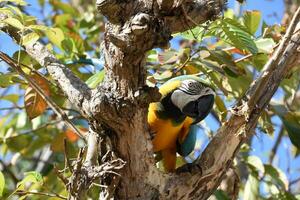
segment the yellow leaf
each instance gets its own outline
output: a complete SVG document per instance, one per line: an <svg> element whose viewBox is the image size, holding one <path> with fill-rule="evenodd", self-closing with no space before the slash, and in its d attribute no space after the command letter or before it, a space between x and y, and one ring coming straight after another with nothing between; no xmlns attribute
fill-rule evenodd
<svg viewBox="0 0 300 200"><path fill-rule="evenodd" d="M37 33L33 32L26 34L22 39L22 43L23 45L27 45L35 43L39 38L39 35Z"/></svg>
<svg viewBox="0 0 300 200"><path fill-rule="evenodd" d="M40 115L46 110L47 106L47 104L45 100L30 86L26 89L24 101L26 112L29 118L32 119ZM40 86L44 93L48 96L50 95L50 91L49 86L46 79L45 79L41 76L37 74L33 74L32 76L31 74L31 79L32 79Z"/></svg>
<svg viewBox="0 0 300 200"><path fill-rule="evenodd" d="M10 18L6 18L4 21L3 19L3 22L12 26L21 30L25 27L24 26L19 20L15 18L9 17Z"/></svg>
<svg viewBox="0 0 300 200"><path fill-rule="evenodd" d="M53 44L62 49L61 44L61 42L65 39L64 32L59 28L52 28L47 30L46 29L45 33L48 38Z"/></svg>

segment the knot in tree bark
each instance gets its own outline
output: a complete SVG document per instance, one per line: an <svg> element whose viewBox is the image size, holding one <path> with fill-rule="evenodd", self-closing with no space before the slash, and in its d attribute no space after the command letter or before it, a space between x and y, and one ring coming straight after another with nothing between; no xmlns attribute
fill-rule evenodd
<svg viewBox="0 0 300 200"><path fill-rule="evenodd" d="M149 30L149 26L148 24L150 20L150 16L147 14L143 13L139 13L133 17L132 22L131 28L132 32L136 35L140 35L144 33Z"/></svg>

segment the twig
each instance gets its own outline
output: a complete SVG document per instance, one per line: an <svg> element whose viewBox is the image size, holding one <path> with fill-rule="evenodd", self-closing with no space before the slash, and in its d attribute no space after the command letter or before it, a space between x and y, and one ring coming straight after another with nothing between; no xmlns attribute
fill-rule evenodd
<svg viewBox="0 0 300 200"><path fill-rule="evenodd" d="M238 59L234 60L234 63L238 63L247 59L253 56L253 54L249 54L245 56Z"/></svg>
<svg viewBox="0 0 300 200"><path fill-rule="evenodd" d="M59 170L55 164L54 166L54 170L57 175L62 182L66 185L68 182L68 181L59 171Z"/></svg>
<svg viewBox="0 0 300 200"><path fill-rule="evenodd" d="M48 96L47 96L37 83L30 78L14 60L4 53L0 51L0 58L18 72L21 76L25 78L25 79L31 86L47 103L53 110L66 124L68 126L80 137L84 140L85 144L86 143L86 139L85 138L76 127L69 119L65 112Z"/></svg>
<svg viewBox="0 0 300 200"><path fill-rule="evenodd" d="M72 173L73 173L73 169L70 161L68 156L67 141L65 137L64 140L64 150L65 164L65 168L67 166L71 172Z"/></svg>
<svg viewBox="0 0 300 200"><path fill-rule="evenodd" d="M277 152L278 148L282 138L283 138L284 134L284 130L283 126L281 126L279 134L273 147L270 154L269 160L269 164L272 164L275 156Z"/></svg>
<svg viewBox="0 0 300 200"><path fill-rule="evenodd" d="M11 170L4 162L4 160L3 162L0 158L0 162L3 168L3 171L7 172L7 173L12 179L15 185L19 182L19 180L16 176Z"/></svg>
<svg viewBox="0 0 300 200"><path fill-rule="evenodd" d="M290 181L289 186L289 188L293 185L299 182L300 182L300 177L294 180Z"/></svg>
<svg viewBox="0 0 300 200"><path fill-rule="evenodd" d="M55 197L62 199L67 199L67 198L61 195L54 193L37 192L35 191L26 191L20 190L22 191L17 191L16 194L23 195L23 196L26 195L38 195L42 196Z"/></svg>
<svg viewBox="0 0 300 200"><path fill-rule="evenodd" d="M0 110L11 110L18 109L19 110L24 109L24 107L16 106L12 107L8 107L0 108Z"/></svg>

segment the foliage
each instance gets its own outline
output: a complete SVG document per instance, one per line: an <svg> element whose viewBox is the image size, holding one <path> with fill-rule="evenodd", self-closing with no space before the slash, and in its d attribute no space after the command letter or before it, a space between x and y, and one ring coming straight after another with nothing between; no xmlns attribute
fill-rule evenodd
<svg viewBox="0 0 300 200"><path fill-rule="evenodd" d="M147 85L152 86L158 86L173 77L184 74L196 74L209 80L217 90L216 102L213 110L214 124L223 124L231 113L228 109L235 100L240 99L274 51L284 28L276 26L268 26L264 24L262 32L259 28L262 21L261 13L257 11L246 11L241 18L236 16L229 9L222 19L201 25L191 30L175 35L179 41L179 48L160 50L156 49L148 52L147 63ZM51 193L66 196L66 192L63 182L57 178L57 169L62 169L64 165L64 152L68 152L69 156L74 157L82 143L73 131L66 128L64 124L47 105L44 99L13 69L0 63L5 70L0 70L0 145L3 172L0 172L0 196L26 198L29 194L31 199L40 199L39 195L31 195L29 191L37 191ZM39 19L28 13L32 8L24 0L0 0L0 12L10 17L0 23L17 28L22 34L21 44L32 44L38 40L47 45L48 49L63 63L92 88L96 87L105 77L104 70L93 62L86 62L91 58L100 58L100 46L103 35L103 18L97 14L94 6L87 6L88 11L79 15L78 8L57 0L41 1L38 7L42 11L51 10L52 15L43 16ZM294 157L298 156L300 145L300 117L299 110L300 98L295 94L299 91L300 71L298 67L287 79L282 82L280 89L280 98L274 97L271 104L261 117L258 124L257 135L266 133L269 137L273 137L275 130L282 128L285 133L284 137L289 137L293 145L288 149L295 149ZM296 199L295 195L299 190L292 189L285 173L277 167L267 163L263 163L260 157L249 156L249 148L238 157L237 166L245 165L249 173L248 177L242 177L242 186L240 190L240 196L244 199ZM68 116L77 127L85 132L88 124L72 106L45 70L24 51L20 48L13 54L13 58L19 63L25 73L38 83L45 93L67 112ZM207 137L201 137L197 144L197 149L186 159L178 159L179 166L196 158L203 149L204 140L210 140L213 131L209 125L210 121L206 120L199 126ZM218 199L228 199L225 191L218 190L215 196ZM89 193L92 199L95 194L92 190L100 190L94 187ZM70 175L70 170L64 169L65 175ZM64 137L69 141L64 146Z"/></svg>

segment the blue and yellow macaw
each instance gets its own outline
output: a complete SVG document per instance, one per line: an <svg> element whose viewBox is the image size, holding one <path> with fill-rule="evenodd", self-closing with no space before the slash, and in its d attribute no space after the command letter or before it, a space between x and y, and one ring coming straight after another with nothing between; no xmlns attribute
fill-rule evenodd
<svg viewBox="0 0 300 200"><path fill-rule="evenodd" d="M213 107L215 94L214 90L210 87L208 83L198 77L191 75L184 75L171 79L161 86L159 90L162 96L160 102L151 103L149 106L148 117L148 122L151 130L155 135L152 141L153 143L154 152L161 153L164 167L167 172L171 172L175 170L176 164L176 153L178 152L181 156L185 157L193 151L196 141L196 126L192 126L205 118Z"/></svg>

